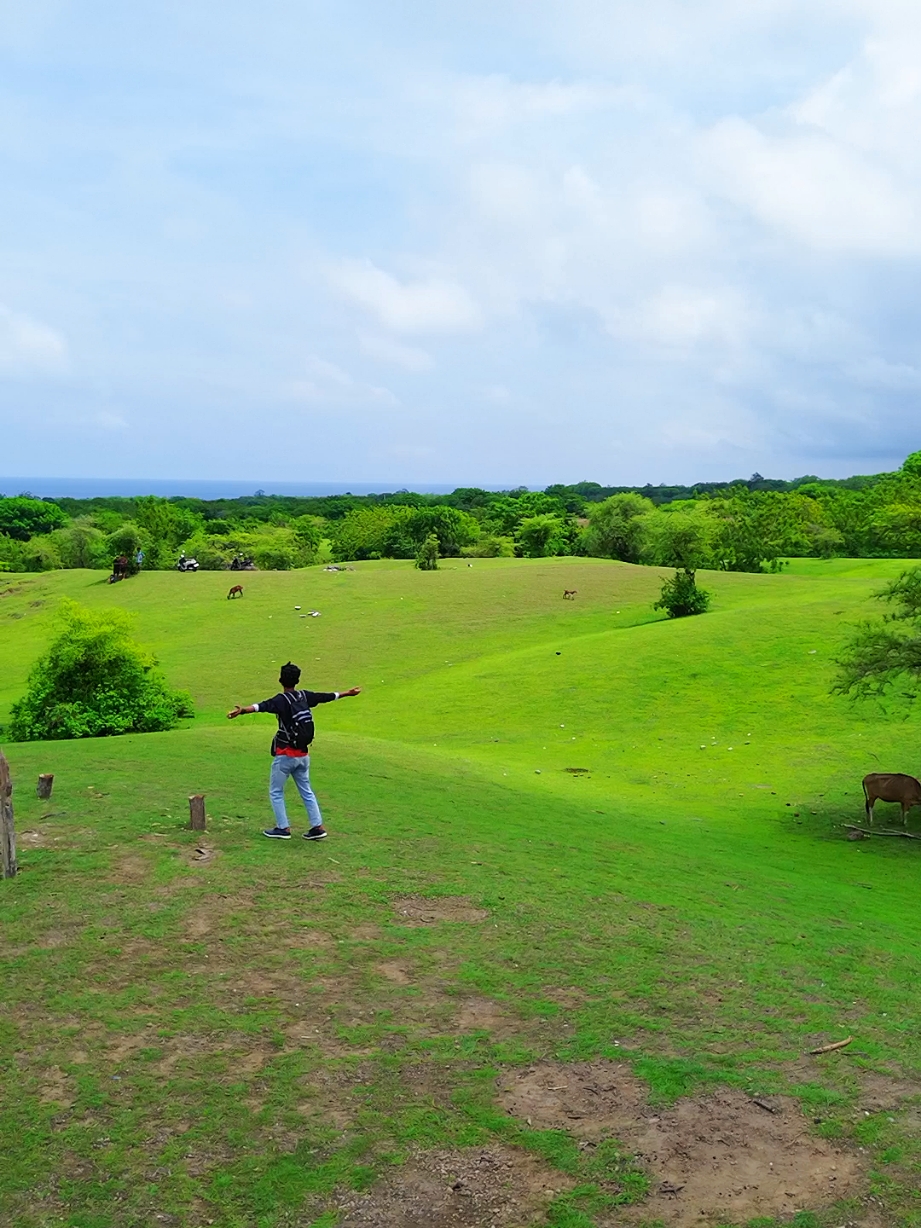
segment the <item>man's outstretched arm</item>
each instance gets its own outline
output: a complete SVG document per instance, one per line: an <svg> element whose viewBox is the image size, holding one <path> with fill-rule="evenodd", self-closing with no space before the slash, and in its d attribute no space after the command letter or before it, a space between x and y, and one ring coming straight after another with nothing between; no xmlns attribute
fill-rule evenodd
<svg viewBox="0 0 921 1228"><path fill-rule="evenodd" d="M361 691L361 687L353 687L351 689L339 692L319 692L307 691L303 692L305 698L308 704L312 707L337 700L346 697L357 696Z"/></svg>
<svg viewBox="0 0 921 1228"><path fill-rule="evenodd" d="M244 706L237 705L233 710L227 713L227 719L233 719L243 714L250 714L256 712L258 709L256 705Z"/></svg>

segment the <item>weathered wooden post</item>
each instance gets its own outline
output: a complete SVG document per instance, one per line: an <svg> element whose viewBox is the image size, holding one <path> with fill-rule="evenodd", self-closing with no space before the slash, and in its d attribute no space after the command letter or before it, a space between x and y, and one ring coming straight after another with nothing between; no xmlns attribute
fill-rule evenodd
<svg viewBox="0 0 921 1228"><path fill-rule="evenodd" d="M46 800L50 798L52 794L54 774L40 774L38 779L37 788L37 797L41 800Z"/></svg>
<svg viewBox="0 0 921 1228"><path fill-rule="evenodd" d="M17 865L12 795L12 784L8 762L0 750L0 867L3 879L15 877L17 870Z"/></svg>
<svg viewBox="0 0 921 1228"><path fill-rule="evenodd" d="M205 802L204 795L192 795L189 797L190 817L190 829L198 831L206 831L206 821Z"/></svg>

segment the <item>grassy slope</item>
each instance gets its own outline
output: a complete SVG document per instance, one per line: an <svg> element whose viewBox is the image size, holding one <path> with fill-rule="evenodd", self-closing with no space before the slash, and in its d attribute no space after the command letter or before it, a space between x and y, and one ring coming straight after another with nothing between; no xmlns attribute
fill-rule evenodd
<svg viewBox="0 0 921 1228"><path fill-rule="evenodd" d="M767 1089L787 1085L791 1059L811 1043L855 1032L861 1044L797 1085L829 1133L853 1130L847 1099L861 1066L921 1068L913 1017L918 975L917 847L902 841L845 844L836 824L860 814L859 777L876 766L916 772L917 721L885 720L827 696L832 659L841 637L897 562L800 563L782 577L712 575L713 613L675 625L652 618L657 572L590 560L490 561L422 575L404 564L368 564L349 571L248 575L244 601L225 602L227 576L151 574L111 589L92 573L61 573L12 581L0 604L0 721L47 638L58 597L131 607L173 682L193 690L201 713L191 730L109 742L7 748L19 782L49 768L57 773L53 819L19 786L24 875L2 889L10 1052L20 1082L5 1123L21 1141L6 1180L22 1224L45 1223L64 1206L86 1226L144 1222L155 1211L189 1223L309 1223L333 1184L362 1181L411 1142L477 1141L499 1128L488 1107L494 1064L550 1053L569 1056L631 1052L655 1094L672 1095L713 1077ZM314 780L336 839L318 847L260 842L270 722L224 722L226 707L270 694L279 660L299 660L309 686L365 686L363 697L320 710ZM877 1182L893 1217L911 1215L915 1140L881 1119L858 1128L884 1159ZM491 910L487 926L442 925L408 930L393 924L388 900L410 891L466 895ZM186 794L207 791L215 856L198 865L180 823ZM457 1029L455 1007L472 995L503 1005L503 1027ZM329 1069L341 1072L349 1125L334 1129L324 1097L304 1108ZM526 1130L515 1140L579 1167L562 1142ZM415 1088L407 1073L422 1062L442 1091ZM347 1073L363 1061L360 1097Z"/></svg>

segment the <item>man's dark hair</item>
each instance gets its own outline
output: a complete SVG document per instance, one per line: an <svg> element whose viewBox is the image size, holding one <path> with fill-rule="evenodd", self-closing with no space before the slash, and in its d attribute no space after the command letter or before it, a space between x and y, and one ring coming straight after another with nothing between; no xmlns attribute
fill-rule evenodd
<svg viewBox="0 0 921 1228"><path fill-rule="evenodd" d="M301 671L299 667L289 661L281 667L279 681L283 687L295 688L300 679Z"/></svg>

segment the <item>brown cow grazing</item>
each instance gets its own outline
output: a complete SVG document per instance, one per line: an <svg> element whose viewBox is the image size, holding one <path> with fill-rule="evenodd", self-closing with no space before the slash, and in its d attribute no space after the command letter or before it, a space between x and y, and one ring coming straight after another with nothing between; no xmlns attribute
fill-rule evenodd
<svg viewBox="0 0 921 1228"><path fill-rule="evenodd" d="M237 584L231 587L228 594L228 599L234 598L238 596L242 598L244 591L242 585Z"/></svg>
<svg viewBox="0 0 921 1228"><path fill-rule="evenodd" d="M564 589L563 598L573 600L578 590L572 590Z"/></svg>
<svg viewBox="0 0 921 1228"><path fill-rule="evenodd" d="M866 816L872 826L873 820L873 807L877 800L900 803L902 812L903 825L907 825L908 812L913 806L921 805L921 781L911 776L898 773L874 773L866 775L862 783L866 801Z"/></svg>

